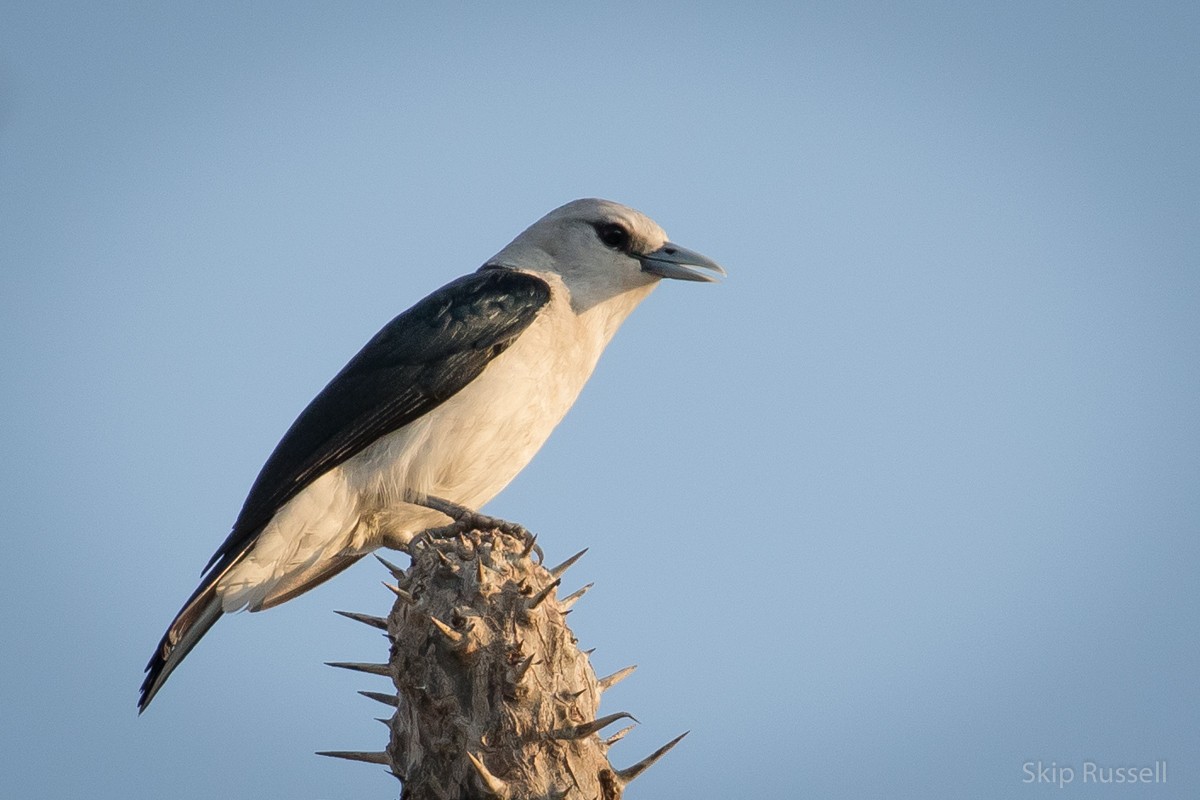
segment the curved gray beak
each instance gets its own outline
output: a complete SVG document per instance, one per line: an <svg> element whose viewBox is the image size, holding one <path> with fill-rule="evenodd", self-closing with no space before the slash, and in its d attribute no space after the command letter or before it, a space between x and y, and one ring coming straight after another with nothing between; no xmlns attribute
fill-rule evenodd
<svg viewBox="0 0 1200 800"><path fill-rule="evenodd" d="M699 270L708 270L721 276L726 276L726 272L719 264L696 252L667 241L661 248L650 253L638 256L643 271L665 278L706 282L716 282L716 276Z"/></svg>

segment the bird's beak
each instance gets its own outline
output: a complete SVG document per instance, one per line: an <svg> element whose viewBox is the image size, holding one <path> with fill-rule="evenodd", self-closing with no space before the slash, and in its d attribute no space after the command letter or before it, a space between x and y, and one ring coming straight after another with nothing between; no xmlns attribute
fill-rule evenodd
<svg viewBox="0 0 1200 800"><path fill-rule="evenodd" d="M657 250L638 256L643 271L664 278L706 282L716 282L716 277L700 270L708 270L721 276L726 276L726 272L719 264L696 252L669 242Z"/></svg>

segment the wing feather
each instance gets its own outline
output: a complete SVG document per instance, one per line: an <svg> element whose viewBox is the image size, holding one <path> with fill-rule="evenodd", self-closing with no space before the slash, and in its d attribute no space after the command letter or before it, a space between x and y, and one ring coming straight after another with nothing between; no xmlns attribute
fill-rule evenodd
<svg viewBox="0 0 1200 800"><path fill-rule="evenodd" d="M391 321L363 347L302 412L277 445L255 481L229 535L207 565L206 571L242 553L281 507L323 473L353 456L376 440L427 413L470 383L531 324L540 309L550 300L550 288L542 278L513 270L492 268L469 274L443 287Z"/></svg>
<svg viewBox="0 0 1200 800"><path fill-rule="evenodd" d="M250 550L267 521L286 503L319 476L357 453L374 441L429 412L471 382L530 325L550 297L550 286L540 278L513 270L487 267L446 285L388 323L309 404L285 434L258 475L231 532L205 568L205 577L171 624L148 663L139 701L139 712L145 709L169 675L224 612L216 588L221 576ZM336 574L356 561L360 555L341 556L300 574L268 598L263 607L278 604Z"/></svg>

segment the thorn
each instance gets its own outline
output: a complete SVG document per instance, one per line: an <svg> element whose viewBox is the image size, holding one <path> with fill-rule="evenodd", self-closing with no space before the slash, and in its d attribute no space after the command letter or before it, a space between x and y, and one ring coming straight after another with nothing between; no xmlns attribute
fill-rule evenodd
<svg viewBox="0 0 1200 800"><path fill-rule="evenodd" d="M343 662L324 662L328 666L362 672L370 674L390 677L390 669L388 664L384 663L379 664L371 663Z"/></svg>
<svg viewBox="0 0 1200 800"><path fill-rule="evenodd" d="M526 601L526 608L530 610L536 609L547 597L551 595L561 582L561 578L557 578L545 587L537 594L533 596Z"/></svg>
<svg viewBox="0 0 1200 800"><path fill-rule="evenodd" d="M387 627L387 621L383 618L355 612L339 611L333 612L349 619L357 621L386 631Z"/></svg>
<svg viewBox="0 0 1200 800"><path fill-rule="evenodd" d="M593 648L595 647L582 651L584 655L589 656L589 657L595 652L596 648Z"/></svg>
<svg viewBox="0 0 1200 800"><path fill-rule="evenodd" d="M576 601L582 597L594 586L594 582L586 585L567 596L560 601L560 605L564 609L564 613L572 607Z"/></svg>
<svg viewBox="0 0 1200 800"><path fill-rule="evenodd" d="M582 556L588 552L588 547L584 549L549 571L552 577L559 578L563 573L577 562Z"/></svg>
<svg viewBox="0 0 1200 800"><path fill-rule="evenodd" d="M576 700L584 694L587 690L587 688L574 692L562 692L561 695L565 701L572 702Z"/></svg>
<svg viewBox="0 0 1200 800"><path fill-rule="evenodd" d="M391 722L390 718L384 718L373 718L377 721L390 728L390 724Z"/></svg>
<svg viewBox="0 0 1200 800"><path fill-rule="evenodd" d="M529 534L526 545L522 552L521 557L524 558L528 557L537 545L537 534Z"/></svg>
<svg viewBox="0 0 1200 800"><path fill-rule="evenodd" d="M405 570L375 554L375 558L398 580L404 578L406 574Z"/></svg>
<svg viewBox="0 0 1200 800"><path fill-rule="evenodd" d="M382 585L395 594L399 598L409 603L413 603L414 599L410 593L400 588L396 585L389 584L386 582L382 582Z"/></svg>
<svg viewBox="0 0 1200 800"><path fill-rule="evenodd" d="M439 548L436 547L434 551L443 565L453 568L456 567L455 563Z"/></svg>
<svg viewBox="0 0 1200 800"><path fill-rule="evenodd" d="M690 731L685 732L669 742L641 761L625 769L616 771L616 775L622 785L626 785L638 777L684 738Z"/></svg>
<svg viewBox="0 0 1200 800"><path fill-rule="evenodd" d="M580 739L592 734L621 718L628 718L638 722L632 715L626 712L618 712L594 720L590 722L565 728L551 734L551 738L560 739Z"/></svg>
<svg viewBox="0 0 1200 800"><path fill-rule="evenodd" d="M531 654L513 668L513 673L512 683L515 685L521 682L534 662L534 656Z"/></svg>
<svg viewBox="0 0 1200 800"><path fill-rule="evenodd" d="M478 586L481 588L485 585L486 579L485 569L481 559L476 559L476 577Z"/></svg>
<svg viewBox="0 0 1200 800"><path fill-rule="evenodd" d="M461 646L464 641L464 636L461 632L457 631L431 614L429 618L436 628L445 636L449 643L455 646Z"/></svg>
<svg viewBox="0 0 1200 800"><path fill-rule="evenodd" d="M480 758L467 751L466 754L489 795L496 798L507 798L511 796L511 791L507 783L497 777L489 771Z"/></svg>
<svg viewBox="0 0 1200 800"><path fill-rule="evenodd" d="M378 692L368 691L359 691L358 693L363 696L389 706L398 708L399 702L397 695Z"/></svg>
<svg viewBox="0 0 1200 800"><path fill-rule="evenodd" d="M625 737L636 725L630 725L623 728L607 739L603 742L603 746L607 748L610 747Z"/></svg>
<svg viewBox="0 0 1200 800"><path fill-rule="evenodd" d="M390 758L386 752L341 751L325 751L315 753L321 756L343 759L387 766L390 765Z"/></svg>
<svg viewBox="0 0 1200 800"><path fill-rule="evenodd" d="M598 681L599 686L601 691L607 691L635 671L638 666L635 664L622 669Z"/></svg>

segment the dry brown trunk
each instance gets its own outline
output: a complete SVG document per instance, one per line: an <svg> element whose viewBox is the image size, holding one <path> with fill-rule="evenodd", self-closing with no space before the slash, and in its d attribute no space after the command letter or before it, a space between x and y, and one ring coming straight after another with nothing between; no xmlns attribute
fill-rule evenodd
<svg viewBox="0 0 1200 800"><path fill-rule="evenodd" d="M597 718L601 693L632 672L632 666L599 680L564 619L571 606L589 587L559 599L556 591L563 573L579 556L550 571L535 561L527 542L498 530L474 530L450 539L418 539L407 571L387 564L396 579L396 600L388 619L348 613L344 615L386 630L392 644L388 664L338 664L334 665L392 677L395 693L363 692L395 709L389 721L390 738L386 749L378 753L338 752L329 755L386 765L403 783L402 800L454 800L470 798L617 800L626 786L678 742L682 735L634 765L619 771L610 764L607 751L629 728L602 739L599 731L630 714L618 713Z"/></svg>

